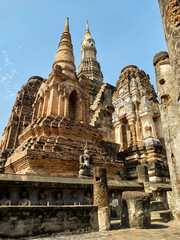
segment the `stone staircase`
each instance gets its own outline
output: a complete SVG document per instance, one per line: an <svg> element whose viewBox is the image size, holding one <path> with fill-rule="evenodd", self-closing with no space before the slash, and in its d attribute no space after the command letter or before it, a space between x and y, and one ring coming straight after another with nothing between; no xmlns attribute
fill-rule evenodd
<svg viewBox="0 0 180 240"><path fill-rule="evenodd" d="M150 202L151 218L151 222L158 221L163 222L167 222L173 219L172 213L164 203L163 201L152 201Z"/></svg>
<svg viewBox="0 0 180 240"><path fill-rule="evenodd" d="M92 126L97 126L97 125L99 121L103 115L104 114L108 115L108 114L110 111L112 115L112 111L113 107L112 104L111 97L114 91L112 86L106 83L102 85L98 93L94 102L90 107L90 117L91 115L90 124Z"/></svg>
<svg viewBox="0 0 180 240"><path fill-rule="evenodd" d="M96 123L100 115L100 113L102 109L100 108L96 110L90 122L91 127L92 126L96 126Z"/></svg>
<svg viewBox="0 0 180 240"><path fill-rule="evenodd" d="M98 93L94 102L93 105L90 106L90 108L92 115L91 113L92 118L90 120L90 125L92 126L96 126L96 123L100 115L100 113L102 109L101 107L100 109L100 104L102 103L102 99L107 86L106 82L105 84L102 85L99 92Z"/></svg>

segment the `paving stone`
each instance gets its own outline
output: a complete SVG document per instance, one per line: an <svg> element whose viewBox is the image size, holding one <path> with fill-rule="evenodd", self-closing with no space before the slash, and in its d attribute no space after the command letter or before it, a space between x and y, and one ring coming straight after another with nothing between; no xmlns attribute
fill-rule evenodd
<svg viewBox="0 0 180 240"><path fill-rule="evenodd" d="M167 223L155 222L152 224L150 229L123 229L115 230L104 232L95 232L83 234L75 235L61 235L60 233L52 236L47 237L31 238L27 238L30 240L62 240L60 239L67 240L86 240L84 239L91 240L117 240L115 239L122 240L157 240L155 239L164 240L176 240L180 239L180 224L174 221L171 221Z"/></svg>

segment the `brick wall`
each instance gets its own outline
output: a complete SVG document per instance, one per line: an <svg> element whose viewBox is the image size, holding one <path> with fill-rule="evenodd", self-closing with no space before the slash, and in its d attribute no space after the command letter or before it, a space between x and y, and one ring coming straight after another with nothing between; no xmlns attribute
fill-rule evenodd
<svg viewBox="0 0 180 240"><path fill-rule="evenodd" d="M94 231L98 231L98 226L97 207L93 206L53 206L43 207L39 206L33 207L12 207L0 207L0 237L16 237L29 236L49 233L60 232L67 232L76 233Z"/></svg>

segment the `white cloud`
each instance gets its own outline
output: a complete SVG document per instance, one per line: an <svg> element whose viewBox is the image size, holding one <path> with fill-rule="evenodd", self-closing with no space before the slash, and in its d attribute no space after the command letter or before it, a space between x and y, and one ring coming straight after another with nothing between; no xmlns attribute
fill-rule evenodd
<svg viewBox="0 0 180 240"><path fill-rule="evenodd" d="M16 94L17 93L11 93L9 97L12 99L13 98L15 98Z"/></svg>
<svg viewBox="0 0 180 240"><path fill-rule="evenodd" d="M7 66L11 65L12 66L13 65L9 58L8 53L7 55L6 50L3 49L2 51L5 57L4 60L4 65Z"/></svg>
<svg viewBox="0 0 180 240"><path fill-rule="evenodd" d="M18 73L16 69L12 68L14 69L11 69L12 76L13 75Z"/></svg>
<svg viewBox="0 0 180 240"><path fill-rule="evenodd" d="M8 73L6 74L7 78L7 79L11 80L13 77L14 76Z"/></svg>
<svg viewBox="0 0 180 240"><path fill-rule="evenodd" d="M17 94L17 90L19 90L20 86L16 86L17 84L14 80L14 76L18 73L6 50L0 45L0 52L2 52L2 54L0 57L2 57L2 60L0 60L4 63L4 67L1 66L0 69L0 94L3 99L8 99L12 101L14 101ZM19 45L18 49L21 49L21 45Z"/></svg>
<svg viewBox="0 0 180 240"><path fill-rule="evenodd" d="M4 60L5 64L4 65L6 66L13 65L11 61L10 63L9 57L6 57Z"/></svg>
<svg viewBox="0 0 180 240"><path fill-rule="evenodd" d="M5 76L0 76L0 83L2 84L6 81L7 77Z"/></svg>

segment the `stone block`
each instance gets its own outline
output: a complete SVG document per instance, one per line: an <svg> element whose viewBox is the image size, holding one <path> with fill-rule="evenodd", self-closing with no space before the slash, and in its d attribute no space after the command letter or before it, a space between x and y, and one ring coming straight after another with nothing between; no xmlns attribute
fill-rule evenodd
<svg viewBox="0 0 180 240"><path fill-rule="evenodd" d="M136 168L138 176L138 181L141 182L148 182L149 181L148 172L148 167L145 165L138 165Z"/></svg>
<svg viewBox="0 0 180 240"><path fill-rule="evenodd" d="M149 228L151 224L150 211L150 195L146 193L142 192L126 191L128 192L123 192L122 197L122 219L121 219L123 227L134 228Z"/></svg>
<svg viewBox="0 0 180 240"><path fill-rule="evenodd" d="M104 207L99 209L98 210L98 217L99 231L106 231L111 229L110 214L110 208L108 207Z"/></svg>

